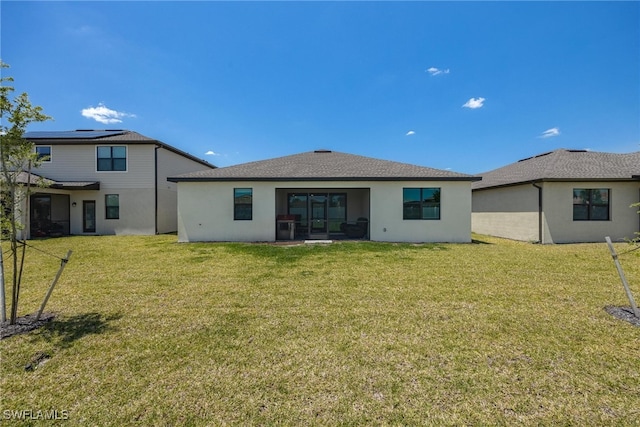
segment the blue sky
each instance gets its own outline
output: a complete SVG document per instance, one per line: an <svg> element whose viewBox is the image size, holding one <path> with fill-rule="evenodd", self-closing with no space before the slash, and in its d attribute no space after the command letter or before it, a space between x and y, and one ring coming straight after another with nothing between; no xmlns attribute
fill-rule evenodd
<svg viewBox="0 0 640 427"><path fill-rule="evenodd" d="M596 151L625 152L640 151L640 2L82 2L1 1L1 59L12 67L2 73L14 77L17 92L24 92L56 120L31 126L28 130L129 129L160 140L222 167L321 148L473 174L558 148L588 149Z"/></svg>

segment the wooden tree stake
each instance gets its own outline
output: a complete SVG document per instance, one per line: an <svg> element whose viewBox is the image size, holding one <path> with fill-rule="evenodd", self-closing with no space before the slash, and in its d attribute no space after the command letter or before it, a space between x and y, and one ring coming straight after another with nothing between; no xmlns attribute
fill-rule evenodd
<svg viewBox="0 0 640 427"><path fill-rule="evenodd" d="M40 319L40 317L51 294L68 261L73 251L69 250L65 258L62 259L60 267L43 301L39 311L36 317L36 321Z"/></svg>

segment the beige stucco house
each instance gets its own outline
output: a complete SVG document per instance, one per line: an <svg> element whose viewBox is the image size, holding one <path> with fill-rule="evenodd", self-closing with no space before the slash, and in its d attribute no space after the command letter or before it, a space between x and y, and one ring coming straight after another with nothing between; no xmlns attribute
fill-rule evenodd
<svg viewBox="0 0 640 427"><path fill-rule="evenodd" d="M481 175L483 180L473 183L472 228L473 232L518 240L545 243L603 242L606 235L615 240L633 237L640 228L640 215L630 205L640 200L640 152L622 154L560 149L521 160Z"/></svg>
<svg viewBox="0 0 640 427"><path fill-rule="evenodd" d="M326 150L319 150L289 156L169 177L169 181L178 184L178 240L182 242L205 241L275 241L281 239L328 239L346 237L355 237L379 241L404 242L471 242L471 183L480 178L464 174Z"/></svg>
<svg viewBox="0 0 640 427"><path fill-rule="evenodd" d="M35 144L35 150L43 159L41 165L32 171L49 185L45 188L31 186L31 194L22 210L27 238L56 235L157 234L177 231L177 190L175 184L167 181L168 176L206 169L214 169L213 165L155 139L127 130L76 130L72 131L46 131L25 133L24 138Z"/></svg>

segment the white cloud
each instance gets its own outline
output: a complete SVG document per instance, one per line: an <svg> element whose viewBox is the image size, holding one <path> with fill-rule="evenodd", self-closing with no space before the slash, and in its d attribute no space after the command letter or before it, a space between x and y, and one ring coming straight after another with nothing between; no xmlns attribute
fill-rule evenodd
<svg viewBox="0 0 640 427"><path fill-rule="evenodd" d="M205 155L212 156L219 156L220 154L215 152L211 150L210 150L206 152Z"/></svg>
<svg viewBox="0 0 640 427"><path fill-rule="evenodd" d="M439 69L435 67L431 67L426 70L426 71L430 73L433 77L434 76L442 74L449 74L451 70L447 69Z"/></svg>
<svg viewBox="0 0 640 427"><path fill-rule="evenodd" d="M124 112L120 112L110 109L100 102L97 107L91 107L83 109L81 112L84 117L96 120L98 122L105 124L121 123L123 121L120 119L129 117L133 118L137 117L133 114L126 113Z"/></svg>
<svg viewBox="0 0 640 427"><path fill-rule="evenodd" d="M483 103L485 100L485 98L481 97L477 98L470 98L462 107L468 108L475 109L483 107Z"/></svg>
<svg viewBox="0 0 640 427"><path fill-rule="evenodd" d="M415 131L411 130L407 132L405 136L410 136L415 134Z"/></svg>
<svg viewBox="0 0 640 427"><path fill-rule="evenodd" d="M545 138L554 137L560 135L560 133L559 128L555 127L553 128L551 128L543 132L540 136L540 138Z"/></svg>

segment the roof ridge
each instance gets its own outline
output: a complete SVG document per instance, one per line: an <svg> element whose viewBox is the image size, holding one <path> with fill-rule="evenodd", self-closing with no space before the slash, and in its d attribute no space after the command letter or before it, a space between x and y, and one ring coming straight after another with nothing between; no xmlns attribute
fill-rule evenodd
<svg viewBox="0 0 640 427"><path fill-rule="evenodd" d="M628 153L618 153L598 152L589 150L569 149L561 148L525 159L479 174L483 180L472 185L474 189L480 189L521 184L546 180L563 180L567 181L576 180L632 180L640 171L640 151Z"/></svg>
<svg viewBox="0 0 640 427"><path fill-rule="evenodd" d="M592 152L592 151L585 149L574 149L561 148L545 152L518 160L517 162L522 162L537 158L538 158L550 155L555 155L566 152L576 153L581 152Z"/></svg>
<svg viewBox="0 0 640 427"><path fill-rule="evenodd" d="M360 155L327 150L321 152L311 151L244 163L211 170L181 175L171 179L188 180L278 180L282 181L291 180L330 180L334 181L347 180L425 180L429 179L440 180L477 180L477 176L441 169L364 156Z"/></svg>

